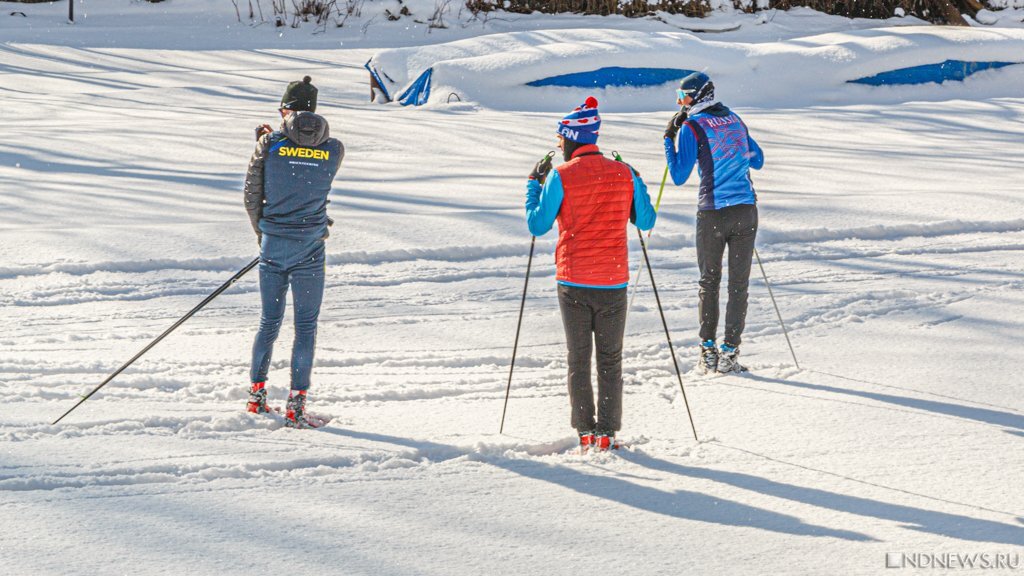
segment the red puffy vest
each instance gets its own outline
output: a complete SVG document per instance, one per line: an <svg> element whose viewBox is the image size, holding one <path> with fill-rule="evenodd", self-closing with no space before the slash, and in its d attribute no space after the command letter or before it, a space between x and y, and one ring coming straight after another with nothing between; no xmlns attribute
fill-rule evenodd
<svg viewBox="0 0 1024 576"><path fill-rule="evenodd" d="M559 238L556 250L557 281L593 286L611 286L629 283L628 247L626 232L633 201L633 176L628 165L600 156L597 145L585 145L576 150L571 160L557 168L564 190L563 201L557 217L559 228Z"/></svg>

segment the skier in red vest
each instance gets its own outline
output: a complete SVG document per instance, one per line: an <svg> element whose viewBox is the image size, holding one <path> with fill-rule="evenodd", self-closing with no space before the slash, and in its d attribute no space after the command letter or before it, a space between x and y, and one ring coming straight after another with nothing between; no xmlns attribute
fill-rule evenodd
<svg viewBox="0 0 1024 576"><path fill-rule="evenodd" d="M626 164L604 157L596 144L601 122L596 98L588 97L586 102L561 120L558 126L558 145L566 162L553 170L549 157L537 163L528 180L526 206L528 228L536 237L547 233L557 219L559 235L556 251L558 298L567 340L569 397L572 411L571 424L578 432L581 449L607 450L615 445L615 434L621 427L622 401L621 355L627 307L628 261L627 226L630 221L643 231L654 227L656 215L645 185L638 173ZM591 378L591 359L595 341L597 350L598 392L596 415Z"/></svg>

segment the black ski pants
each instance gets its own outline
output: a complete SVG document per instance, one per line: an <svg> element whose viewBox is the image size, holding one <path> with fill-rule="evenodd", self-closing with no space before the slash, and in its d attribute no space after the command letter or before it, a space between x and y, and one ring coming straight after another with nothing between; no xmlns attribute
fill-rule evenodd
<svg viewBox="0 0 1024 576"><path fill-rule="evenodd" d="M627 307L627 288L611 289L597 289L558 285L558 298L566 335L568 354L568 388L571 407L571 425L578 431L614 432L620 430L622 409L622 349ZM596 423L594 396L591 381L591 360L595 341L598 379L598 393Z"/></svg>
<svg viewBox="0 0 1024 576"><path fill-rule="evenodd" d="M740 346L747 311L749 278L758 224L758 212L755 205L743 204L715 210L699 211L697 215L696 249L700 274L699 295L700 340L715 340L719 316L719 293L722 276L723 253L728 245L728 298L725 323L724 342L734 346Z"/></svg>

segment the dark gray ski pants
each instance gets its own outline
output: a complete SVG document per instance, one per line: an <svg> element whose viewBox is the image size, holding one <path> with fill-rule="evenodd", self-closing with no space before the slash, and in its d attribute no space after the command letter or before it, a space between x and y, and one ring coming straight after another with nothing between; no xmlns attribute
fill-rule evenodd
<svg viewBox="0 0 1024 576"><path fill-rule="evenodd" d="M697 215L696 249L700 273L699 294L700 337L702 341L715 339L719 317L719 292L722 276L722 264L724 251L728 245L728 298L725 323L724 342L734 346L740 346L747 311L749 278L758 222L758 212L755 205L744 204L713 210L699 211Z"/></svg>
<svg viewBox="0 0 1024 576"><path fill-rule="evenodd" d="M558 298L566 335L568 354L568 386L571 409L571 425L578 431L616 432L621 428L622 400L622 380L621 357L627 305L627 288L611 289L597 289L558 285ZM598 378L597 420L595 424L595 405L591 379L591 360L595 341Z"/></svg>

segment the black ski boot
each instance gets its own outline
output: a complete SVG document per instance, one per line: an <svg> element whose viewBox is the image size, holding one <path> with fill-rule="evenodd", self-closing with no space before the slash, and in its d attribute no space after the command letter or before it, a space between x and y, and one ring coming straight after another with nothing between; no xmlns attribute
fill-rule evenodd
<svg viewBox="0 0 1024 576"><path fill-rule="evenodd" d="M741 365L738 359L739 355L739 349L724 342L721 346L721 351L718 362L718 372L723 373L744 372L748 370Z"/></svg>
<svg viewBox="0 0 1024 576"><path fill-rule="evenodd" d="M701 343L700 352L700 359L698 363L698 367L699 371L705 374L710 374L719 371L720 361L719 355L715 345L714 340L707 340Z"/></svg>

